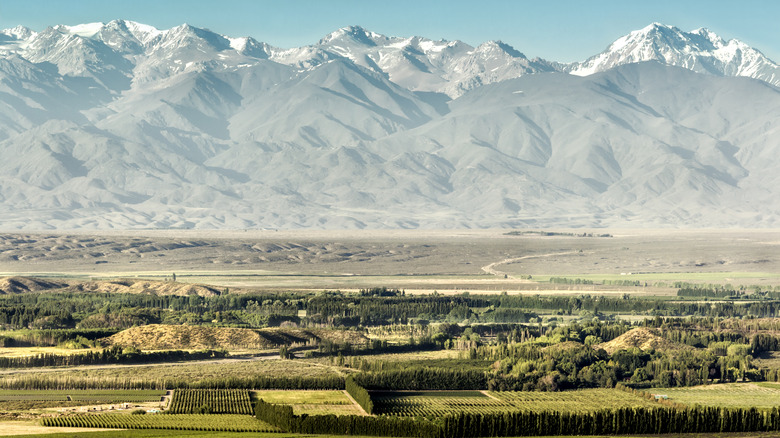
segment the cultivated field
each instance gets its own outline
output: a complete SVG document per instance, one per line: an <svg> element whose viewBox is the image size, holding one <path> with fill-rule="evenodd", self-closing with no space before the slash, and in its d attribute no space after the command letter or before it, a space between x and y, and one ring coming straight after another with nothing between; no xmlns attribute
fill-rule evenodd
<svg viewBox="0 0 780 438"><path fill-rule="evenodd" d="M252 391L254 399L261 399L269 403L293 405L294 414L299 415L303 414L312 415L326 415L330 414L339 415L364 415L364 411L347 396L344 391L336 390L287 390L283 391L271 390L260 390L258 391Z"/></svg>
<svg viewBox="0 0 780 438"><path fill-rule="evenodd" d="M241 432L274 432L279 430L249 415L189 415L185 414L155 415L139 415L105 414L103 415L79 415L43 418L41 423L45 426L62 427L80 427L114 429L160 429L183 430L226 431Z"/></svg>
<svg viewBox="0 0 780 438"><path fill-rule="evenodd" d="M650 390L653 394L666 395L672 401L688 405L695 405L725 407L753 407L765 409L777 407L780 403L780 383L761 382L759 383L736 383L690 387L661 389L657 388Z"/></svg>
<svg viewBox="0 0 780 438"><path fill-rule="evenodd" d="M83 402L106 403L136 403L159 402L166 395L166 391L156 390L67 390L12 390L0 389L0 401L62 401Z"/></svg>
<svg viewBox="0 0 780 438"><path fill-rule="evenodd" d="M591 412L602 409L629 407L648 407L657 406L657 403L626 392L614 389L588 389L584 390L557 392L509 392L487 391L419 391L377 392L372 393L377 413L396 416L418 416L435 417L458 412L469 412L485 414L494 414L515 411L539 411L546 410L558 412Z"/></svg>
<svg viewBox="0 0 780 438"><path fill-rule="evenodd" d="M195 383L206 380L221 379L228 377L239 379L263 376L300 377L304 378L315 377L340 376L349 371L339 367L320 364L312 361L295 360L297 361L282 360L277 358L268 360L248 359L232 359L205 361L198 363L163 363L151 365L107 365L83 366L66 369L8 369L0 370L0 388L16 387L20 383L41 379L61 382L65 385L88 381L97 384L104 381L107 385L118 386L135 382L158 382L164 386L165 382L180 381Z"/></svg>
<svg viewBox="0 0 780 438"><path fill-rule="evenodd" d="M195 413L212 414L227 414L250 415L254 412L248 391L240 389L177 389L173 393L170 403L168 407L168 412L172 414L191 414Z"/></svg>

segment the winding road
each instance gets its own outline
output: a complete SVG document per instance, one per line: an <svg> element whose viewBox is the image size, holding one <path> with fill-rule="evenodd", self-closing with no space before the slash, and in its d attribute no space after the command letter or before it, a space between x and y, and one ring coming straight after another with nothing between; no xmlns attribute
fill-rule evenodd
<svg viewBox="0 0 780 438"><path fill-rule="evenodd" d="M483 266L481 269L486 273L491 275L500 276L504 275L511 280L516 278L503 272L495 270L495 267L500 265L517 262L523 260L535 258L539 258L557 256L573 254L580 253L580 251L568 251L566 252L552 253L537 255L530 255L512 258L509 258Z"/></svg>

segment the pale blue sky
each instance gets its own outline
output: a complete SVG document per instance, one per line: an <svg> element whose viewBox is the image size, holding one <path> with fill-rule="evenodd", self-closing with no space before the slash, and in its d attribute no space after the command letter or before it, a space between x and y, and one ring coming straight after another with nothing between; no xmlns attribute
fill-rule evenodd
<svg viewBox="0 0 780 438"><path fill-rule="evenodd" d="M686 31L706 27L727 39L737 38L760 50L775 61L780 61L780 0L709 0L641 1L619 0L531 0L432 1L418 0L296 0L278 1L256 0L227 0L215 1L191 0L0 0L0 30L21 24L38 31L55 24L77 24L123 18L165 29L184 23L206 28L232 37L250 36L274 46L286 48L316 43L323 36L341 27L354 24L390 36L421 36L433 39L462 40L473 45L490 40L502 40L529 56L564 62L582 60L603 50L616 38L654 22L672 25Z"/></svg>

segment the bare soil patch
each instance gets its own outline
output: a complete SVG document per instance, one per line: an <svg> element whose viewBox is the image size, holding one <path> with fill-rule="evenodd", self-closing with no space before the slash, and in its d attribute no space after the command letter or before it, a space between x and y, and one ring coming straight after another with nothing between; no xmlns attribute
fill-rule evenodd
<svg viewBox="0 0 780 438"><path fill-rule="evenodd" d="M632 279L640 275L663 273L671 281L699 276L693 281L741 284L780 285L780 230L599 230L598 235L608 231L613 237L506 235L509 230L398 231L149 231L0 234L0 276L31 276L54 282L97 280L101 282L80 287L87 291L98 290L210 295L226 288L311 290L324 289L355 289L380 286L427 290L444 289L504 290L517 291L539 289L527 276L628 275L620 279ZM175 272L180 282L218 285L214 290L200 286L189 289L173 282L151 282L172 278ZM24 291L24 286L0 285L0 290ZM116 283L134 277L139 283ZM572 230L579 234L592 230Z"/></svg>
<svg viewBox="0 0 780 438"><path fill-rule="evenodd" d="M13 294L33 292L38 292L67 287L67 283L61 282L49 281L41 279L29 278L16 276L14 277L10 277L0 278L0 294Z"/></svg>
<svg viewBox="0 0 780 438"><path fill-rule="evenodd" d="M596 345L611 354L619 350L623 350L636 347L642 350L665 350L663 351L693 349L693 347L671 341L655 333L650 329L640 327L631 330L616 338L608 342Z"/></svg>
<svg viewBox="0 0 780 438"><path fill-rule="evenodd" d="M34 434L72 433L75 432L85 432L104 431L117 430L115 429L81 428L47 427L39 425L36 421L0 421L0 430L3 436L29 435Z"/></svg>
<svg viewBox="0 0 780 438"><path fill-rule="evenodd" d="M222 348L230 350L239 349L264 349L278 347L282 345L305 344L310 341L325 339L340 343L348 342L356 345L365 344L368 340L360 333L352 331L330 330L313 330L272 328L255 330L241 328L151 324L127 329L102 340L106 344L150 350L183 349L189 350Z"/></svg>

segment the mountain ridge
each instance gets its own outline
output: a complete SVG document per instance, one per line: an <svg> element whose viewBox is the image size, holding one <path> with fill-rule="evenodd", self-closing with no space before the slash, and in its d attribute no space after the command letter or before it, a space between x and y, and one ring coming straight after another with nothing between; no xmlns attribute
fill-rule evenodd
<svg viewBox="0 0 780 438"><path fill-rule="evenodd" d="M489 42L473 47L459 41L434 41L419 37L387 37L354 25L334 31L312 46L282 50L248 37L234 38L186 25L165 30L117 19L109 23L51 27L39 33L20 27L0 32L0 146L5 158L0 164L0 229L144 228L378 228L694 226L763 227L780 225L780 209L776 205L780 127L780 90L769 82L772 63L732 40L727 42L705 30L688 33L657 23L619 39L608 56L597 55L582 63L565 65L526 56L502 42ZM658 41L678 42L688 38L691 47L660 46ZM707 47L731 50L705 56ZM696 71L707 56L709 70Z"/></svg>

